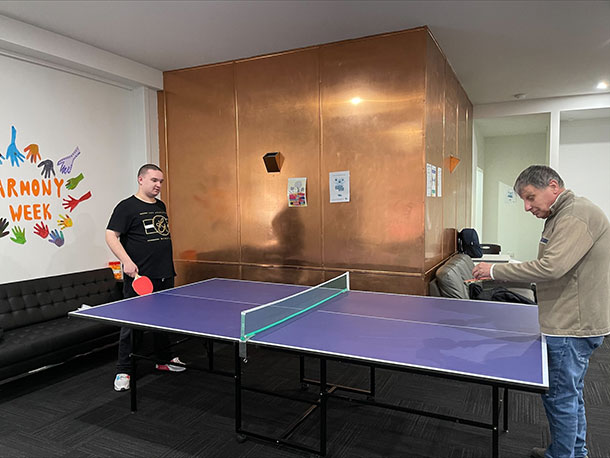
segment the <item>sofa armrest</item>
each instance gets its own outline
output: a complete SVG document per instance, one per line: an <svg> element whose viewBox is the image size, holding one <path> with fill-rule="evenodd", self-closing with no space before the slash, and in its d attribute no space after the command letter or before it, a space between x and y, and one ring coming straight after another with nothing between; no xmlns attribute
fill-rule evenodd
<svg viewBox="0 0 610 458"><path fill-rule="evenodd" d="M429 296L438 297L442 297L442 295L439 289L438 284L436 279L433 279L429 284Z"/></svg>

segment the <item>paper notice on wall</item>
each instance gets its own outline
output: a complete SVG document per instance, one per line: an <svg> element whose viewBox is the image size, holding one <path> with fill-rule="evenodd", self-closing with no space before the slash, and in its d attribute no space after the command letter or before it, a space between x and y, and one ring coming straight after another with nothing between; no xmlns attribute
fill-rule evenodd
<svg viewBox="0 0 610 458"><path fill-rule="evenodd" d="M331 203L344 202L350 202L350 171L340 171L338 172L329 172L329 181L330 201Z"/></svg>
<svg viewBox="0 0 610 458"><path fill-rule="evenodd" d="M437 169L437 197L442 197L442 169L443 168L439 167Z"/></svg>
<svg viewBox="0 0 610 458"><path fill-rule="evenodd" d="M426 189L427 189L426 194L427 197L436 197L437 193L437 167L431 164L427 163L426 166L426 180L427 184Z"/></svg>
<svg viewBox="0 0 610 458"><path fill-rule="evenodd" d="M514 189L510 187L510 186L503 183L502 183L505 187L504 191L505 193L505 198L504 202L507 204L513 204L517 203L517 202Z"/></svg>
<svg viewBox="0 0 610 458"><path fill-rule="evenodd" d="M287 187L288 203L289 207L307 207L306 188L306 184L307 178L302 177L300 178L289 178Z"/></svg>

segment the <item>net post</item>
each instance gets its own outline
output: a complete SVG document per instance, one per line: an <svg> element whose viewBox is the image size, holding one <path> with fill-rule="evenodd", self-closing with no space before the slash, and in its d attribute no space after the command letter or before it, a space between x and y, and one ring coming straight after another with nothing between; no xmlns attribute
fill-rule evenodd
<svg viewBox="0 0 610 458"><path fill-rule="evenodd" d="M239 357L244 360L247 359L247 341L244 339L240 339L239 344Z"/></svg>
<svg viewBox="0 0 610 458"><path fill-rule="evenodd" d="M246 325L246 315L245 311L241 311L240 318L240 331L239 352L239 357L245 360L247 357L247 348Z"/></svg>

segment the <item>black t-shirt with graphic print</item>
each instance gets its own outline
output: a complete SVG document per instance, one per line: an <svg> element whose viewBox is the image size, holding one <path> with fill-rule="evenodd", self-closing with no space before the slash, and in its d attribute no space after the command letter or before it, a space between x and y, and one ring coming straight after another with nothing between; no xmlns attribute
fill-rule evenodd
<svg viewBox="0 0 610 458"><path fill-rule="evenodd" d="M158 279L163 278L169 278L175 276L173 261L172 245L170 235L168 217L165 204L158 199L153 203L148 203L132 196L118 203L112 214L107 229L120 233L120 241L125 250L132 260L138 267L139 274Z"/></svg>

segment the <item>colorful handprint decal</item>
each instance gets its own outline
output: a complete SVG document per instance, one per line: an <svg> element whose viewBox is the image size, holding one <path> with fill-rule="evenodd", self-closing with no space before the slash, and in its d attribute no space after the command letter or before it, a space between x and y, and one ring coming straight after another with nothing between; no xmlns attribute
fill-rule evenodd
<svg viewBox="0 0 610 458"><path fill-rule="evenodd" d="M24 148L24 152L27 152L26 160L30 160L32 164L36 163L37 161L41 159L41 157L39 151L39 146L36 144L31 144Z"/></svg>
<svg viewBox="0 0 610 458"><path fill-rule="evenodd" d="M69 174L72 169L74 161L80 154L80 150L77 145L74 151L70 155L65 157L61 159L57 162L57 166L59 167L62 174Z"/></svg>
<svg viewBox="0 0 610 458"><path fill-rule="evenodd" d="M53 168L53 161L48 159L44 161L41 161L38 165L39 168L42 167L41 174L45 179L47 179L51 177L51 173L54 177L55 176L55 172Z"/></svg>
<svg viewBox="0 0 610 458"><path fill-rule="evenodd" d="M69 195L67 199L62 199L64 200L63 204L62 204L65 209L70 211L71 213L78 204L88 199L92 196L90 191L87 192L87 193L82 196L78 199L74 199L73 197Z"/></svg>
<svg viewBox="0 0 610 458"><path fill-rule="evenodd" d="M50 235L49 242L54 244L58 247L59 247L63 246L64 242L64 237L63 232L56 229L52 231Z"/></svg>
<svg viewBox="0 0 610 458"><path fill-rule="evenodd" d="M65 187L70 190L71 190L75 189L78 185L84 178L83 174L81 172L77 177L71 178L67 180L66 185Z"/></svg>
<svg viewBox="0 0 610 458"><path fill-rule="evenodd" d="M17 131L13 125L11 128L11 142L7 149L6 155L6 159L11 161L11 166L15 166L19 167L21 162L25 160L24 156L18 149L15 142L16 138Z"/></svg>
<svg viewBox="0 0 610 458"><path fill-rule="evenodd" d="M63 217L60 213L60 219L57 221L58 223L59 228L63 230L69 227L72 227L73 223L71 218L67 215L63 215Z"/></svg>
<svg viewBox="0 0 610 458"><path fill-rule="evenodd" d="M9 224L8 220L5 218L0 218L0 238L2 238L9 234L9 232L5 230L8 228Z"/></svg>
<svg viewBox="0 0 610 458"><path fill-rule="evenodd" d="M91 191L86 192L77 198L67 193L82 185L85 178L83 172L75 168L76 160L81 154L80 146L75 147L70 155L65 155L55 162L56 157L46 157L42 159L41 150L46 150L45 146L35 141L22 142L25 146L21 152L17 142L17 129L12 125L10 141L7 147L0 150L0 165L20 167L28 172L35 172L32 178L23 177L21 170L18 177L13 177L4 173L0 175L0 205L6 204L6 209L10 214L6 217L0 217L0 244L9 239L16 244L23 245L27 244L26 231L34 241L39 237L58 247L63 247L66 243L64 231L75 226L77 222L72 213L78 205L92 197ZM57 214L61 209L52 207L61 203L67 214ZM71 177L60 178L60 174ZM4 128L0 126L0 134ZM53 220L58 223L55 227ZM0 213L4 213L1 207ZM53 198L57 199L54 203Z"/></svg>
<svg viewBox="0 0 610 458"><path fill-rule="evenodd" d="M41 221L34 226L34 233L44 239L49 235L49 229L47 225L42 221Z"/></svg>
<svg viewBox="0 0 610 458"><path fill-rule="evenodd" d="M26 243L25 233L25 229L18 226L15 226L12 230L14 237L15 238L11 237L11 240L14 242L22 245Z"/></svg>

